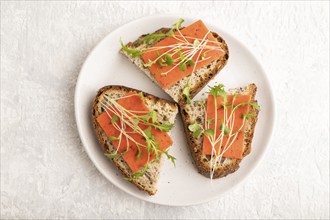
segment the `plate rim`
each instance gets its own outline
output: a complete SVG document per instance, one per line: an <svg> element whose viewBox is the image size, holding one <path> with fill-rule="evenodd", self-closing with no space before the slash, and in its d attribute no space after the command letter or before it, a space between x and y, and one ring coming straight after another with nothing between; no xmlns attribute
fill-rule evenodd
<svg viewBox="0 0 330 220"><path fill-rule="evenodd" d="M225 195L229 192L235 189L243 183L254 173L256 169L264 158L266 154L269 150L271 142L275 132L277 123L277 117L276 96L274 91L273 86L264 68L258 58L253 54L248 46L242 43L242 41L234 35L230 34L225 30L216 25L210 25L216 27L223 33L231 37L250 55L257 65L261 70L264 76L269 88L270 101L272 105L270 109L272 111L271 118L272 122L271 131L265 145L260 153L259 159L254 163L252 164L250 169L244 178L242 178L231 187L227 189L221 193L209 198L202 199L199 201L192 202L188 202L183 204L172 204L155 201L151 201L139 195L135 194L126 188L114 182L106 176L102 169L91 154L88 147L86 147L87 143L85 141L82 137L83 134L81 122L78 116L78 95L78 90L82 80L82 73L87 63L90 58L95 52L98 47L113 33L118 31L128 25L145 20L161 18L168 17L174 17L178 18L182 17L185 19L197 20L202 18L198 18L188 15L184 14L168 13L162 13L162 14L143 16L125 23L119 26L104 36L93 48L85 59L83 64L80 69L79 74L76 81L74 99L74 109L76 126L78 131L79 137L86 153L94 165L106 180L111 182L115 186L126 193L134 197L152 204L155 204L173 207L177 207L190 206L197 205L215 200ZM210 22L204 22L207 24Z"/></svg>

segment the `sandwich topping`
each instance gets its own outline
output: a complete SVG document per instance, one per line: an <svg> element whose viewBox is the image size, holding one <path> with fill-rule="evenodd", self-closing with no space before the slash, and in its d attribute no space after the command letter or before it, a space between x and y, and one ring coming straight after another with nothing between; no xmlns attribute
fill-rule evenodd
<svg viewBox="0 0 330 220"><path fill-rule="evenodd" d="M180 19L168 32L164 33L160 31L154 34L150 34L140 39L138 43L143 43L154 46L148 47L142 47L139 49L133 49L128 46L126 46L121 42L123 50L128 54L134 57L141 57L144 63L144 67L149 69L158 83L162 88L166 89L190 74L220 58L226 53L221 47L220 44L210 31L207 28L201 20L199 20L192 24L184 28L180 28L184 20Z"/></svg>
<svg viewBox="0 0 330 220"><path fill-rule="evenodd" d="M117 150L114 152L104 154L110 158L117 158L122 157L133 172L132 178L129 180L143 176L148 168L148 163L155 159L160 157L163 152L174 164L175 158L168 153L168 148L174 143L167 133L169 131L173 128L173 124L160 123L157 119L157 112L148 108L145 103L143 94L131 91L123 97L115 99L104 99L102 102L102 107L104 111L97 119L98 123Z"/></svg>
<svg viewBox="0 0 330 220"><path fill-rule="evenodd" d="M211 156L210 163L212 169L211 172L211 179L212 179L215 168L223 163L225 158L238 159L242 159L244 151L244 134L247 120L256 116L249 113L249 108L254 108L258 110L260 109L257 102L251 102L251 95L229 95L224 91L224 86L220 84L210 89L206 105L204 127L201 126L196 122L188 126L190 131L194 132L194 137L196 138L201 135L203 135L203 148L202 150L203 154Z"/></svg>

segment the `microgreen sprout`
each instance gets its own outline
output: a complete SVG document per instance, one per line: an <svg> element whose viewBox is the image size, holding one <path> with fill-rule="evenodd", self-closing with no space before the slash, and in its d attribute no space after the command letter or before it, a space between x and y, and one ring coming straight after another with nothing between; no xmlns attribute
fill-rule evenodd
<svg viewBox="0 0 330 220"><path fill-rule="evenodd" d="M222 158L224 154L232 145L237 138L239 133L244 132L246 119L247 120L256 116L250 113L242 114L241 117L243 120L241 126L234 132L235 114L238 108L247 105L259 111L260 109L259 105L255 101L249 102L244 102L234 105L234 103L237 97L237 94L233 95L230 103L229 103L227 94L222 84L214 86L210 88L208 94L212 96L213 101L214 105L207 107L212 107L215 114L214 118L207 118L206 108L205 113L206 117L203 132L210 143L212 148L212 152L210 162L211 171L210 174L212 180L217 165L221 164ZM220 116L217 109L223 109L223 114L222 119L219 118ZM222 102L218 104L218 97L222 97ZM214 128L215 129L219 129L219 132L215 132ZM227 137L225 142L224 139L225 135ZM198 126L194 124L194 128Z"/></svg>
<svg viewBox="0 0 330 220"><path fill-rule="evenodd" d="M105 100L101 103L105 110L107 114L111 119L111 123L120 133L119 137L111 136L109 138L110 141L118 141L119 143L117 149L113 152L104 154L111 159L115 159L122 156L129 150L129 146L128 141L129 141L137 147L137 153L136 158L138 159L143 156L142 152L142 148L146 149L148 153L148 163L152 154L157 158L159 158L162 152L163 153L174 163L175 158L168 153L168 150L163 150L159 149L160 144L156 141L151 129L158 129L163 132L168 132L173 128L174 124L164 123L160 123L157 119L158 116L156 110L146 111L141 111L129 110L120 105L117 101L119 99L111 99L109 100ZM141 170L133 174L129 180L132 180L143 176L149 166L145 165ZM140 134L145 140L145 144L138 143L131 135L134 133ZM127 147L124 152L120 153L118 151L122 140L126 140L127 144ZM144 98L143 94L138 93L137 95L143 99ZM120 98L126 98L132 95L128 95ZM129 131L125 128L129 128L133 131ZM143 130L141 126L147 127ZM125 137L124 139L121 137Z"/></svg>
<svg viewBox="0 0 330 220"><path fill-rule="evenodd" d="M147 52L152 52L156 51L157 56L158 57L152 60L150 59L142 65L146 68L149 68L154 65L158 64L162 70L165 67L173 67L165 71L159 70L161 75L167 75L176 68L183 72L187 71L188 67L192 67L192 72L194 72L197 64L211 58L207 53L209 51L218 51L220 55L224 55L225 53L221 47L219 42L210 40L208 38L210 31L209 31L201 38L187 36L182 34L181 30L181 26L185 19L180 18L176 23L172 25L172 28L167 31L161 30L155 33L149 34L140 38L131 45L124 45L120 39L120 41L123 51L134 58L138 57ZM176 42L170 45L164 46L151 46L167 37L175 38ZM142 43L149 45L150 46L139 48L138 46ZM177 58L173 58L176 53Z"/></svg>
<svg viewBox="0 0 330 220"><path fill-rule="evenodd" d="M189 79L185 86L182 92L182 95L186 97L186 102L187 104L191 104L190 92Z"/></svg>

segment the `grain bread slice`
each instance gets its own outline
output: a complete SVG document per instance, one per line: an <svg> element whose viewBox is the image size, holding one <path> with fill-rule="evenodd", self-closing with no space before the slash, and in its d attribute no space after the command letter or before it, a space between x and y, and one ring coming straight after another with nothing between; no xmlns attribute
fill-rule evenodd
<svg viewBox="0 0 330 220"><path fill-rule="evenodd" d="M102 88L98 91L96 96L93 102L92 113L92 122L98 139L104 152L107 153L114 153L116 149L115 148L100 126L96 120L98 116L102 114L105 110L101 103L108 99L124 97L129 91L141 92L141 91L123 86L112 85L110 86L106 86ZM157 113L157 121L161 122L165 122L173 124L176 116L178 112L178 108L176 104L172 102L154 96L144 92L142 92L144 96L145 103L150 110L155 110ZM149 195L154 195L157 191L157 182L159 175L160 169L164 155L159 158L154 160L148 164L148 168L145 174L141 177L132 180L131 182L135 185L140 189L145 191L149 193ZM125 177L131 178L133 173L127 164L122 157L111 159L114 164L119 168Z"/></svg>
<svg viewBox="0 0 330 220"><path fill-rule="evenodd" d="M188 128L188 126L196 121L199 124L203 127L205 120L205 105L204 101L197 101L190 104L185 104L180 106L180 111L184 125L185 132L187 137L187 141L195 164L198 170L198 172L207 177L210 177L211 168L209 163L211 156L202 154L203 139L203 135L201 135L197 138L193 138L193 133ZM251 146L252 140L254 133L254 129L257 121L258 115L258 110L250 106L249 110L249 114L254 114L255 118L248 119L244 132L244 146L243 157L247 156L251 151ZM239 163L242 161L239 159L222 158L222 163L215 167L213 178L218 178L227 176L229 174L234 172L239 169ZM229 90L227 94L231 95L236 94L240 94L245 95L252 94L251 102L256 101L255 99L257 88L255 84L250 84L243 88L238 88Z"/></svg>
<svg viewBox="0 0 330 220"><path fill-rule="evenodd" d="M211 32L213 36L217 39L220 44L220 47L225 51L225 55L214 61L210 63L210 64L195 71L190 75L185 77L173 85L168 88L163 90L177 103L185 102L185 98L182 93L184 88L188 85L190 95L191 99L195 97L200 90L207 85L210 80L214 78L219 71L225 66L228 60L229 56L229 52L228 47L224 39L215 32ZM144 67L142 58L138 57L134 57L128 54L121 48L120 52L127 56L128 59L130 60L143 72L155 83L160 86L155 79L153 75L148 68ZM140 40L147 35L143 35L133 42L129 42L126 46L130 48L139 50L148 48L153 46L156 43L151 43L147 44ZM167 33L171 28L161 28L153 33Z"/></svg>

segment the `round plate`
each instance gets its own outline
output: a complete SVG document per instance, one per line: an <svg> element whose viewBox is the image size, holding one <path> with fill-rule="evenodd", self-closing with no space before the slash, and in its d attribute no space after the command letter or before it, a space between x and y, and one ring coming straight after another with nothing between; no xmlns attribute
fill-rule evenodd
<svg viewBox="0 0 330 220"><path fill-rule="evenodd" d="M171 99L166 94L123 55L119 53L120 47L119 39L122 38L124 43L134 40L144 33L150 33L162 27L170 27L180 18L172 15L146 17L126 24L111 33L102 40L89 55L82 68L76 85L75 98L75 116L80 137L88 155L101 173L116 186L126 192L136 197L149 202L173 206L193 205L205 202L213 199L236 186L250 174L260 161L270 141L273 132L275 119L275 109L273 93L265 72L259 62L245 46L232 36L218 27L208 23L205 24L209 29L218 33L224 38L228 45L230 53L229 61L224 68L209 84L222 83L227 88L242 87L250 83L254 83L258 86L257 97L261 109L255 131L251 153L241 162L239 170L224 178L216 179L212 181L198 173L192 161L186 140L181 119L178 114L171 136L174 142L169 152L176 157L176 168L168 159L163 163L158 184L158 191L156 195L150 196L146 193L137 189L134 185L125 180L118 169L104 156L95 134L91 121L92 101L99 89L106 85L122 85L141 90L162 98ZM189 25L200 18L185 18L184 26ZM204 92L208 90L206 86L194 100L205 97Z"/></svg>

